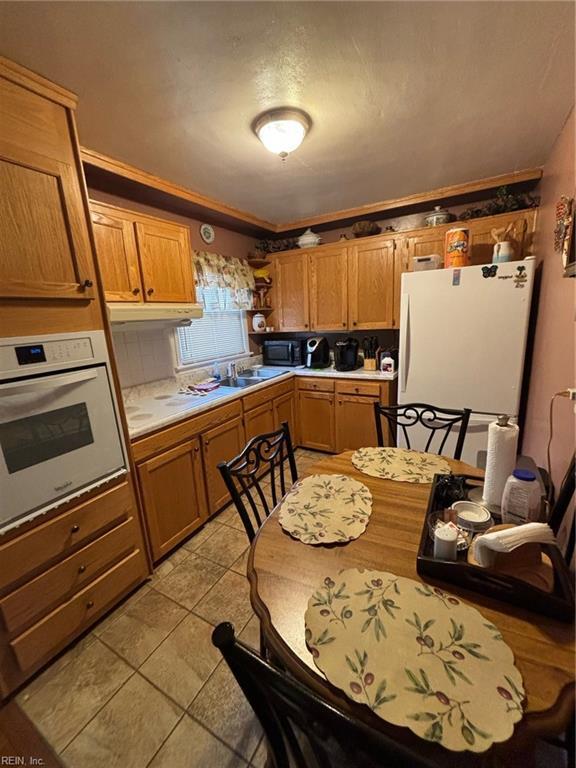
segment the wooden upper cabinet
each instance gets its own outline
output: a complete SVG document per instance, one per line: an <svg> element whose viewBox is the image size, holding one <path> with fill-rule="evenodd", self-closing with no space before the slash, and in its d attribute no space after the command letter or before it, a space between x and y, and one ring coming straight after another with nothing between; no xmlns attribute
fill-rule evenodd
<svg viewBox="0 0 576 768"><path fill-rule="evenodd" d="M491 263L495 241L492 235L492 230L505 228L512 223L512 227L506 239L512 241L514 252L514 260L521 260L524 255L524 242L527 229L527 220L525 216L512 213L493 217L470 220L463 225L470 229L470 263L474 265Z"/></svg>
<svg viewBox="0 0 576 768"><path fill-rule="evenodd" d="M301 252L279 255L274 262L276 309L279 331L307 331L310 326L309 318L308 259L307 253Z"/></svg>
<svg viewBox="0 0 576 768"><path fill-rule="evenodd" d="M92 202L91 209L91 215L98 260L107 301L137 302L142 301L142 289L136 241L133 222L129 215L124 215L120 212L113 212Z"/></svg>
<svg viewBox="0 0 576 768"><path fill-rule="evenodd" d="M422 232L408 238L407 242L409 262L409 267L407 271L411 270L412 257L416 257L429 256L435 254L439 255L443 261L444 251L445 232L453 226L455 227L456 223L448 227L444 226L440 227L431 227L429 231Z"/></svg>
<svg viewBox="0 0 576 768"><path fill-rule="evenodd" d="M394 258L395 242L393 238L385 238L352 246L349 252L348 269L349 329L354 330L367 330L393 327L394 321L393 313L394 283Z"/></svg>
<svg viewBox="0 0 576 768"><path fill-rule="evenodd" d="M154 221L136 221L136 232L144 289L144 300L153 302L190 302L194 300L194 291L192 271L191 250L188 232L186 228Z"/></svg>
<svg viewBox="0 0 576 768"><path fill-rule="evenodd" d="M348 283L347 252L345 248L329 248L315 250L309 254L310 308L310 326L312 330L325 331L342 331L348 327Z"/></svg>
<svg viewBox="0 0 576 768"><path fill-rule="evenodd" d="M187 303L195 300L191 245L187 227L107 204L91 201L90 206L98 260L107 301Z"/></svg>
<svg viewBox="0 0 576 768"><path fill-rule="evenodd" d="M81 185L81 166L79 161L71 109L10 80L10 70L0 60L0 193L2 200L2 214L0 218L0 296L12 298L63 299L92 299L95 295L93 258Z"/></svg>

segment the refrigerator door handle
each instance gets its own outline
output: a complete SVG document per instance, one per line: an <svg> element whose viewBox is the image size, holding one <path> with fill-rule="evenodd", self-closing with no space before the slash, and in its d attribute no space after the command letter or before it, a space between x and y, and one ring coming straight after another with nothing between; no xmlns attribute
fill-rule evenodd
<svg viewBox="0 0 576 768"><path fill-rule="evenodd" d="M400 336L401 340L400 351L400 359L402 362L401 369L402 375L400 385L400 389L402 393L406 391L409 363L410 344L409 339L410 330L409 323L409 301L410 295L407 293L403 295L404 301L401 302L401 313L400 322L401 332Z"/></svg>

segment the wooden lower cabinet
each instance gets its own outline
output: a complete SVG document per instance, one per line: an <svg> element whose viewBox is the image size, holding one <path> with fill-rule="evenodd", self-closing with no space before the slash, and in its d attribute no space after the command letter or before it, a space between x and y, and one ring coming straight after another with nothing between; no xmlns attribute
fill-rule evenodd
<svg viewBox="0 0 576 768"><path fill-rule="evenodd" d="M298 410L300 430L300 439L299 444L305 447L330 452L335 451L335 428L334 397L333 393L300 390L298 394Z"/></svg>
<svg viewBox="0 0 576 768"><path fill-rule="evenodd" d="M207 516L200 449L200 440L196 438L163 453L139 465L138 470L145 513L147 518L153 557L155 561L159 559L204 522Z"/></svg>
<svg viewBox="0 0 576 768"><path fill-rule="evenodd" d="M273 400L273 417L274 429L279 429L283 422L287 422L289 427L292 445L294 446L298 445L299 433L297 426L295 403L295 397L293 392L287 392L287 393Z"/></svg>
<svg viewBox="0 0 576 768"><path fill-rule="evenodd" d="M244 447L245 443L244 427L240 416L203 433L201 437L202 451L207 493L209 514L212 515L228 502L229 494L218 469L218 463L228 461L240 453Z"/></svg>
<svg viewBox="0 0 576 768"><path fill-rule="evenodd" d="M24 526L24 531L7 533L0 547L0 699L13 691L122 599L128 592L142 582L150 571L132 484L131 478L35 525Z"/></svg>
<svg viewBox="0 0 576 768"><path fill-rule="evenodd" d="M335 416L336 434L336 449L338 453L348 450L355 450L361 447L377 446L377 438L374 411L374 403L378 402L380 398L360 395L337 394L336 399L336 412Z"/></svg>
<svg viewBox="0 0 576 768"><path fill-rule="evenodd" d="M258 407L251 410L244 414L244 418L245 438L247 442L255 436L273 431L275 426L274 421L273 403L269 401Z"/></svg>

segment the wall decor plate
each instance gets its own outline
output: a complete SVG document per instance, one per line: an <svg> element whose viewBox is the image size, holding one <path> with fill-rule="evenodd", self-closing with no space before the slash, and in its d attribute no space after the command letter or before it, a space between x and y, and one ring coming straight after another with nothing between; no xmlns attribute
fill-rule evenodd
<svg viewBox="0 0 576 768"><path fill-rule="evenodd" d="M431 483L435 474L450 474L450 467L446 459L440 456L408 449L387 447L383 448L368 447L356 450L352 457L352 463L360 471L371 476L403 482L422 483Z"/></svg>
<svg viewBox="0 0 576 768"><path fill-rule="evenodd" d="M200 235L203 241L208 244L212 244L215 239L215 233L214 228L210 225L205 223L200 225Z"/></svg>
<svg viewBox="0 0 576 768"><path fill-rule="evenodd" d="M352 699L368 706L385 721L408 728L423 739L436 742L450 750L484 752L494 743L507 740L523 714L524 689L520 673L514 664L513 654L496 627L485 619L479 611L440 589L388 572L349 568L334 576L327 576L310 598L305 616L306 642L316 665L330 682Z"/></svg>
<svg viewBox="0 0 576 768"><path fill-rule="evenodd" d="M372 495L365 485L345 475L332 474L311 475L296 483L281 502L278 520L282 528L291 535L307 544L324 544L349 541L361 535L366 529L372 508Z"/></svg>

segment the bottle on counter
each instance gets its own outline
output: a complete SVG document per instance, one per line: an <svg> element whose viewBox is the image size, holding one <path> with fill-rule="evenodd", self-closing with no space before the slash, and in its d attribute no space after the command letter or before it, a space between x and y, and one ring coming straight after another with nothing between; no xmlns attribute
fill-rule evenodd
<svg viewBox="0 0 576 768"><path fill-rule="evenodd" d="M502 498L501 510L503 523L512 524L520 524L539 521L541 507L541 491L534 472L529 470L515 469L506 482Z"/></svg>
<svg viewBox="0 0 576 768"><path fill-rule="evenodd" d="M380 371L384 373L393 374L395 365L394 360L390 355L386 354L381 357L380 364Z"/></svg>

